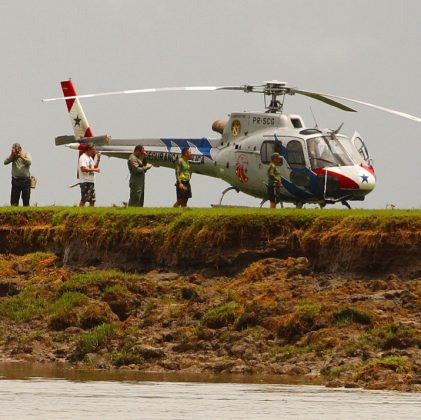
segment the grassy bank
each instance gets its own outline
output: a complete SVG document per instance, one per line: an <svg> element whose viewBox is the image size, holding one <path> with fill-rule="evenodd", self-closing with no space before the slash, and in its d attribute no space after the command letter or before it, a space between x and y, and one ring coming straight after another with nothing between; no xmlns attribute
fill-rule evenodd
<svg viewBox="0 0 421 420"><path fill-rule="evenodd" d="M238 271L251 262L266 257L306 256L315 270L351 272L364 272L418 270L421 259L421 210L303 210L289 209L272 211L268 209L163 209L101 208L89 209L51 207L47 208L0 208L0 252L21 253L43 251L54 252L68 263L87 265L105 265L133 270L140 270L161 267L174 267L180 269L211 268L221 272L225 270Z"/></svg>

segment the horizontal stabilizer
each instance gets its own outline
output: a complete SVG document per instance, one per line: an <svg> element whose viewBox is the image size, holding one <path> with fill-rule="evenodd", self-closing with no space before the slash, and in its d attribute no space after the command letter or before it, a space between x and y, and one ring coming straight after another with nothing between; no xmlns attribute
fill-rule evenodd
<svg viewBox="0 0 421 420"><path fill-rule="evenodd" d="M55 145L58 146L65 145L78 142L75 137L74 135L63 135L55 138Z"/></svg>
<svg viewBox="0 0 421 420"><path fill-rule="evenodd" d="M97 136L91 137L83 137L79 139L78 139L73 135L62 135L64 136L59 136L55 138L55 145L58 146L65 145L73 143L92 143L96 145L103 145L108 144L110 140L110 136L106 135Z"/></svg>

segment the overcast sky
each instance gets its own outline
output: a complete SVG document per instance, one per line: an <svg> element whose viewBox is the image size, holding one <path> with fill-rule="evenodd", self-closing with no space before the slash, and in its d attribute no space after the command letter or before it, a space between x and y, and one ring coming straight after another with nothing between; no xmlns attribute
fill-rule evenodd
<svg viewBox="0 0 421 420"><path fill-rule="evenodd" d="M63 102L42 103L41 98L61 96L60 81L71 77L79 94L96 92L153 87L208 85L250 84L277 79L298 87L358 99L421 116L421 24L421 1L386 2L382 0L211 0L36 0L0 0L0 27L2 98L0 106L2 154L6 158L13 142L19 141L33 156L32 172L40 181L31 201L40 205L75 205L80 199L79 188L67 188L76 182L77 152L54 146L54 137L73 133L67 111ZM312 108L320 127L336 128L344 121L343 133L350 135L356 130L363 136L373 159L377 176L377 186L364 203L354 203L355 207L382 208L391 203L401 208L421 208L421 124L359 106L358 113L350 114L304 97L288 97L285 112L301 114L307 126L313 126ZM225 118L232 111L263 110L262 97L236 92L174 92L166 93L87 99L81 101L95 135L108 134L115 138L168 137L217 137L210 129L214 119ZM128 201L128 181L126 161L103 158L101 174L97 176L97 203L100 207ZM175 200L174 175L171 169L153 168L147 175L146 206L171 206ZM192 181L193 195L190 206L205 207L218 201L221 193L228 185L220 180L194 175ZM8 204L10 192L10 166L1 165L0 204ZM259 199L230 192L225 203L258 206Z"/></svg>

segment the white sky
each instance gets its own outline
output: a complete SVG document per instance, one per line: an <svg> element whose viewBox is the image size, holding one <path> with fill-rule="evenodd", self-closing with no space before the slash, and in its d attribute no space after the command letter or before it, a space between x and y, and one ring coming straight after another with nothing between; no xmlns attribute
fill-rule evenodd
<svg viewBox="0 0 421 420"><path fill-rule="evenodd" d="M1 141L4 158L8 155L12 143L18 140L33 157L32 172L40 181L31 201L40 205L73 205L79 201L79 188L67 188L76 181L76 152L54 146L54 137L73 133L64 102L42 103L41 98L61 96L60 81L71 77L79 94L150 87L247 84L277 79L298 87L358 99L421 116L420 1L348 0L176 0L0 0L0 29L2 97L0 112L2 126ZM312 126L311 106L320 126L336 128L344 121L343 133L350 135L356 130L362 134L375 165L377 186L364 203L354 203L354 207L383 208L390 202L401 208L421 208L421 124L357 105L358 113L350 114L304 97L288 97L285 112L302 114L307 126ZM82 104L95 134L108 134L115 138L218 136L210 130L212 122L234 111L263 110L262 97L235 92L178 92L89 99L83 100ZM126 161L103 158L101 174L97 176L97 202L100 207L118 204L129 199ZM155 168L147 174L146 206L171 206L175 200L174 175L171 169ZM192 180L193 194L190 206L205 207L218 201L221 193L228 185L220 180L194 175ZM0 205L9 203L10 185L10 167L1 165ZM259 205L258 199L231 192L226 196L225 204Z"/></svg>

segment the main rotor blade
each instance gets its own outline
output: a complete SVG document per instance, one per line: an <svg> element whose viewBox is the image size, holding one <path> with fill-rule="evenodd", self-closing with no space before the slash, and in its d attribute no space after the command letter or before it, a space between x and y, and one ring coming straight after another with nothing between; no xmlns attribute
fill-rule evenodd
<svg viewBox="0 0 421 420"><path fill-rule="evenodd" d="M227 90L243 90L247 89L247 86L192 86L188 87L175 87L153 88L140 89L130 90L117 91L98 93L87 94L63 97L51 98L43 99L42 102L58 101L63 100L73 99L80 98L88 98L105 96L120 95L127 94L150 93L162 92L181 91L204 91Z"/></svg>
<svg viewBox="0 0 421 420"><path fill-rule="evenodd" d="M321 101L345 111L352 112L357 112L357 111L345 105L331 99L327 97L328 95L318 93L314 92L300 90L292 89L292 93L295 93L307 96L317 100Z"/></svg>
<svg viewBox="0 0 421 420"><path fill-rule="evenodd" d="M405 118L418 122L421 122L421 118L399 111L377 105L362 101L334 95L322 93L308 92L307 91L295 90L295 92L308 96L313 97L316 99L323 100L311 95L313 95L338 99L347 101L359 104L379 110L385 112ZM325 102L329 103L326 100ZM324 98L327 99L329 98Z"/></svg>

